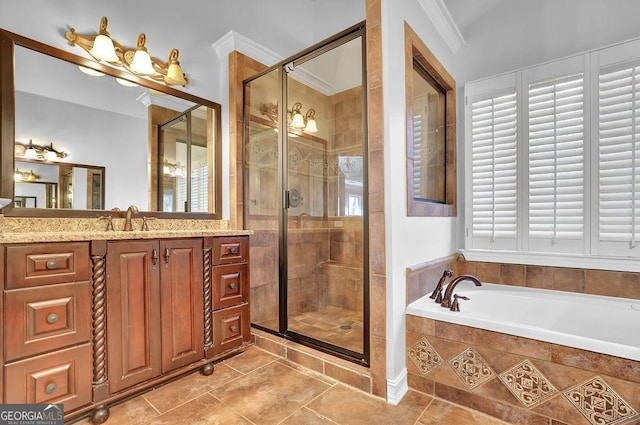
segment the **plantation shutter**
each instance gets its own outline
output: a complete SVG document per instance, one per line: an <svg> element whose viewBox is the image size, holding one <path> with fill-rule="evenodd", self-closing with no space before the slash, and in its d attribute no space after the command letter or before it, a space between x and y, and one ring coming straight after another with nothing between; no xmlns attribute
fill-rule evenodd
<svg viewBox="0 0 640 425"><path fill-rule="evenodd" d="M585 196L584 149L584 80L582 72L528 84L528 194L528 227L529 247L536 251L536 246L531 239L542 239L549 242L551 247L563 240L583 240L585 223L584 200ZM580 249L576 245L568 251Z"/></svg>
<svg viewBox="0 0 640 425"><path fill-rule="evenodd" d="M514 87L508 91L477 98L471 104L471 231L475 246L491 246L499 239L511 240L511 248L515 248L517 235L517 112L516 91Z"/></svg>
<svg viewBox="0 0 640 425"><path fill-rule="evenodd" d="M634 248L640 237L640 64L636 63L601 69L598 78L598 133L599 137L598 150L598 234L600 242L617 242L619 246L609 244L605 253L614 254Z"/></svg>
<svg viewBox="0 0 640 425"><path fill-rule="evenodd" d="M414 154L413 165L413 194L414 198L424 198L421 188L423 167L422 157L423 158L422 152L423 128L422 124L423 118L422 114L418 114L413 116L413 150Z"/></svg>

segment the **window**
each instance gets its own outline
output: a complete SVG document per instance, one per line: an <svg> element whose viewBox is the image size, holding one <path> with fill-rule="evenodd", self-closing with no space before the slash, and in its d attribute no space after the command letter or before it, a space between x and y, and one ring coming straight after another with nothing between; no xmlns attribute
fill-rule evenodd
<svg viewBox="0 0 640 425"><path fill-rule="evenodd" d="M511 257L525 263L540 263L558 265L567 258L640 257L636 243L640 237L640 98L640 62L632 56L640 47L640 40L468 84L465 88L466 100L467 155L466 200L466 253L497 251L505 261L505 253L535 253L536 261L522 261L522 257ZM587 267L602 267L603 263L583 264ZM555 258L540 254L562 254Z"/></svg>
<svg viewBox="0 0 640 425"><path fill-rule="evenodd" d="M405 63L407 118L407 137L406 141L407 155L407 216L456 216L456 142L455 81L409 26L405 22Z"/></svg>

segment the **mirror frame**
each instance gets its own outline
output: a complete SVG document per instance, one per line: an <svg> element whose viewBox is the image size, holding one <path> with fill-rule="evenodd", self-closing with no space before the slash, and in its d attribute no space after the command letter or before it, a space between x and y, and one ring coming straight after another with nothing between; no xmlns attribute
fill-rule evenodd
<svg viewBox="0 0 640 425"><path fill-rule="evenodd" d="M124 217L124 211L24 208L13 208L14 195L15 139L15 99L14 56L15 46L20 46L51 57L95 70L111 76L125 79L136 83L142 87L150 89L206 106L213 111L215 122L214 170L215 184L212 188L215 197L214 202L215 211L211 213L182 212L140 211L149 217L195 219L222 219L222 169L221 146L222 133L221 122L221 105L208 100L147 79L42 43L0 28L0 197L11 199L11 203L0 210L3 215L17 217L47 217L58 218L95 217L105 215L116 217ZM143 141L148 144L148 140Z"/></svg>

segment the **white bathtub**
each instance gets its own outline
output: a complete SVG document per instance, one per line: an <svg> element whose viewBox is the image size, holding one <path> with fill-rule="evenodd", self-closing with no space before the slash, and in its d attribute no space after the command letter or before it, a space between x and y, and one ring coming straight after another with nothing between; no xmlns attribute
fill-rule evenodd
<svg viewBox="0 0 640 425"><path fill-rule="evenodd" d="M407 314L519 336L640 361L640 300L579 294L566 292L483 283L481 287L475 287L471 281L461 281L453 292L468 297L468 301L460 300L460 312L454 312L442 307L427 296L422 297L407 306Z"/></svg>

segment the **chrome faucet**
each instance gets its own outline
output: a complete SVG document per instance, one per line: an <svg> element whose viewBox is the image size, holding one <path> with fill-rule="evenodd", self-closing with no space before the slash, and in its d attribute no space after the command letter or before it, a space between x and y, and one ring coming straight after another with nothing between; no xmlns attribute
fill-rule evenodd
<svg viewBox="0 0 640 425"><path fill-rule="evenodd" d="M447 285L445 292L444 297L441 304L442 307L451 308L452 294L454 289L458 283L465 280L469 280L473 282L477 286L481 286L481 282L475 277L471 275L464 274L456 277Z"/></svg>
<svg viewBox="0 0 640 425"><path fill-rule="evenodd" d="M138 208L134 205L130 205L132 206L129 206L126 212L125 218L125 222L124 231L133 231L132 220L132 215L138 213Z"/></svg>
<svg viewBox="0 0 640 425"><path fill-rule="evenodd" d="M441 303L442 301L442 288L444 283L447 278L451 278L453 275L453 270L449 269L448 269L444 271L444 272L430 296L430 298L435 300L436 303Z"/></svg>

